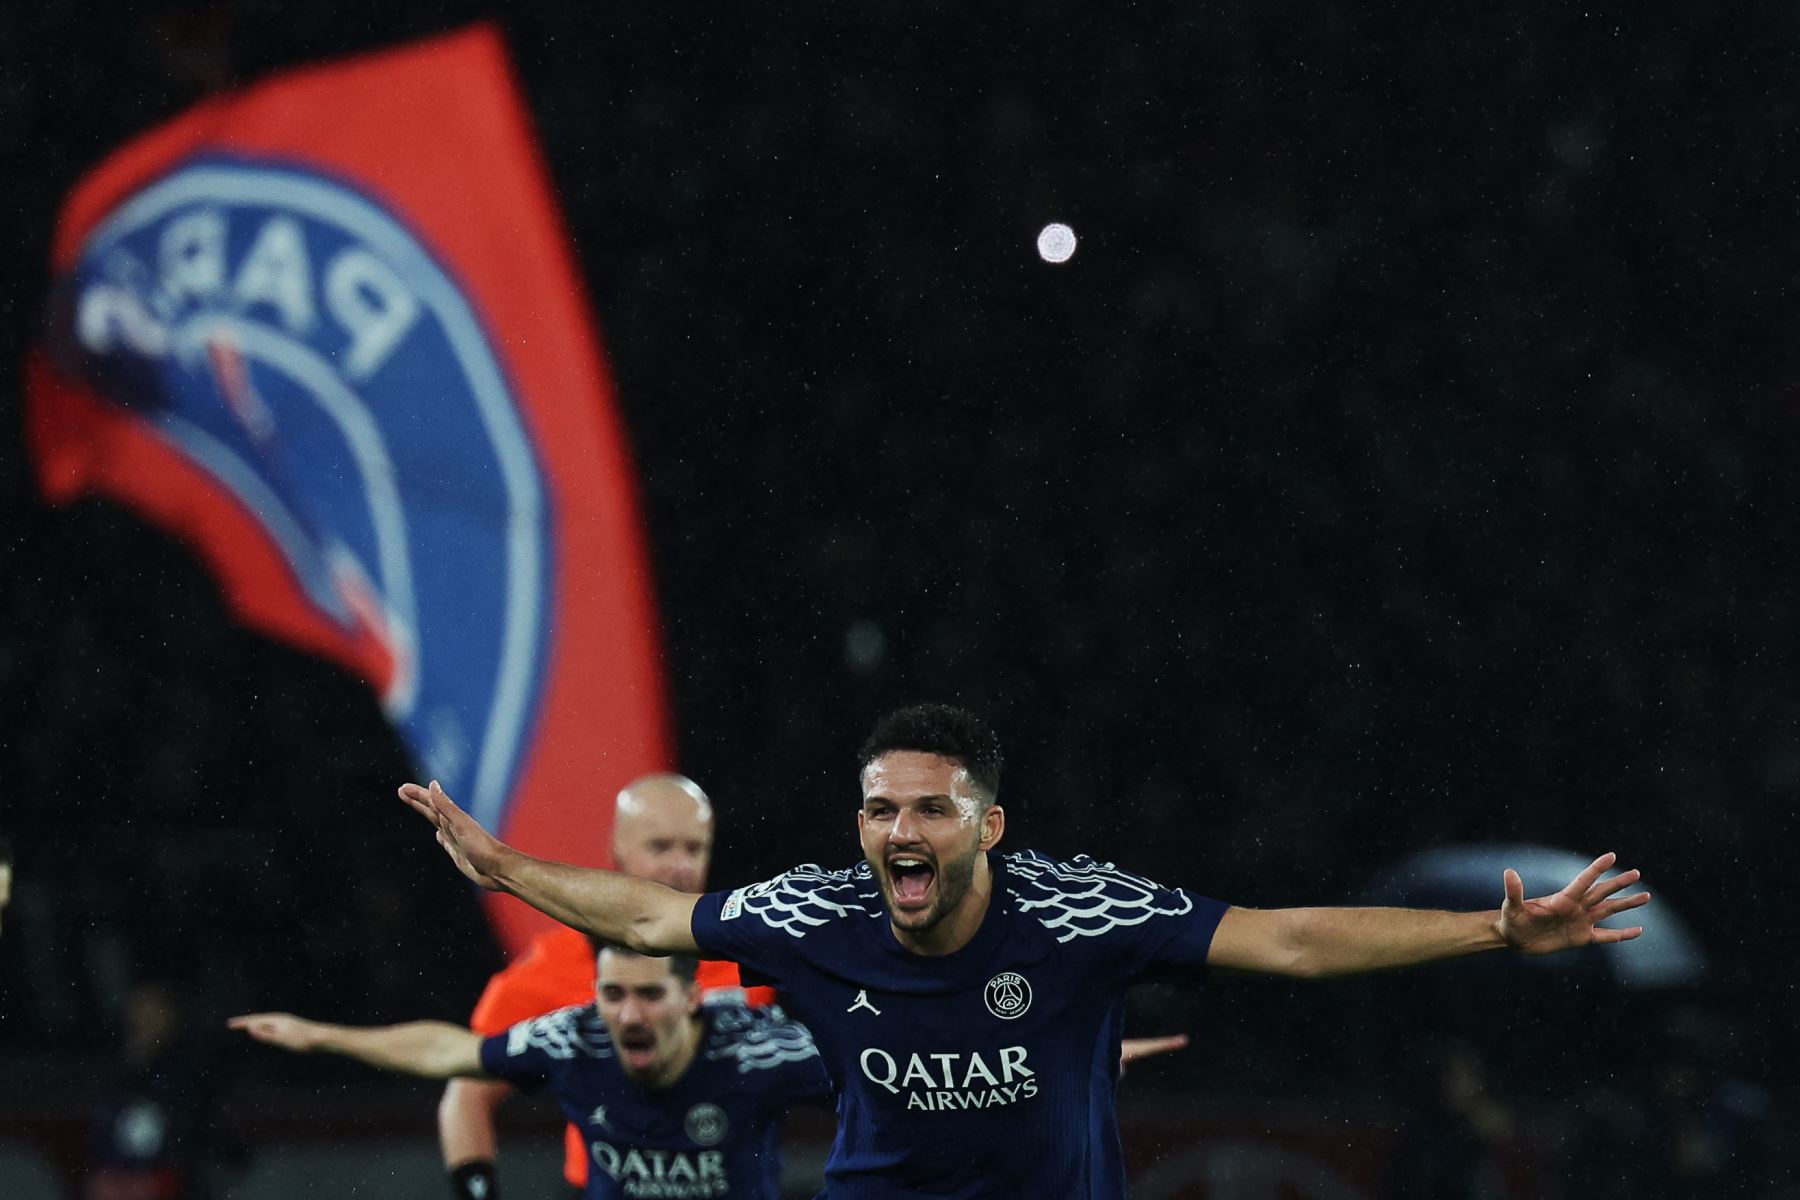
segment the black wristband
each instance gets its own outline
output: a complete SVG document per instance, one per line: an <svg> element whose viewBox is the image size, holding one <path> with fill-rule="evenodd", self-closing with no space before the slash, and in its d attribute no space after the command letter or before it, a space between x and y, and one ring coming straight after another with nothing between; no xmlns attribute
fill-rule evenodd
<svg viewBox="0 0 1800 1200"><path fill-rule="evenodd" d="M454 1200L499 1200L499 1185L495 1164L491 1161L480 1160L461 1164L450 1171L450 1178Z"/></svg>

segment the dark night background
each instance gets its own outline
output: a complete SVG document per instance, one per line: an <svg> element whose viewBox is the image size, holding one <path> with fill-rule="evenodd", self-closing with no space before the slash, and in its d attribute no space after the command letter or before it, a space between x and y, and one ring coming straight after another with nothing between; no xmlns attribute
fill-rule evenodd
<svg viewBox="0 0 1800 1200"><path fill-rule="evenodd" d="M880 711L917 698L950 698L991 714L1009 748L1010 844L1101 857L1244 904L1340 903L1409 851L1455 841L1531 841L1620 857L1700 936L1713 960L1705 986L1675 998L1621 989L1594 973L1452 963L1401 978L1300 986L1234 978L1141 996L1133 1023L1193 1029L1204 1044L1128 1083L1148 1094L1398 1106L1418 1028L1474 1040L1509 1101L1540 1115L1642 1078L1676 1001L1707 1014L1717 1069L1759 1086L1791 1120L1797 984L1784 865L1800 783L1796 536L1795 151L1800 10L1398 3L1042 4L999 11L877 0L856 5L536 6L505 21L596 306L643 479L683 768L720 803L719 885L853 856L854 748ZM118 996L136 980L165 979L207 1014L250 1003L357 1021L463 1015L497 956L441 852L390 795L410 767L359 685L228 625L210 581L174 544L100 502L51 511L36 498L19 436L19 360L37 322L60 195L112 146L206 93L280 67L455 26L482 6L243 2L0 9L0 210L6 217L0 334L0 829L13 839L20 883L0 947L0 1066L71 1098L118 1034ZM1031 239L1051 219L1082 237L1067 266L1040 263ZM302 1082L340 1075L265 1062L231 1069Z"/></svg>

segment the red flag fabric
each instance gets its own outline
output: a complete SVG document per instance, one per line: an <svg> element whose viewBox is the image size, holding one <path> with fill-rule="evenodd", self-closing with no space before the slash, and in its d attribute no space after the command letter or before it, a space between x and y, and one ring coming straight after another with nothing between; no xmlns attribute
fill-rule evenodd
<svg viewBox="0 0 1800 1200"><path fill-rule="evenodd" d="M529 852L596 866L607 862L612 794L634 775L671 762L665 683L632 463L573 258L500 34L485 25L429 41L285 74L203 104L123 147L80 182L66 202L53 251L58 282L46 346L28 363L28 434L42 487L52 501L108 493L184 539L210 567L235 613L247 624L340 664L368 680L418 761L491 828ZM508 898L489 905L504 945L518 950L549 921Z"/></svg>

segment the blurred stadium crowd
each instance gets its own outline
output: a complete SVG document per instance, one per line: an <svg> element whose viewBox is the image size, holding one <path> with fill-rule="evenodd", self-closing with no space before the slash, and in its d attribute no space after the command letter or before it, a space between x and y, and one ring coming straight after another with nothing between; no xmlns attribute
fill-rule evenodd
<svg viewBox="0 0 1800 1200"><path fill-rule="evenodd" d="M1792 839L1800 769L1796 665L1792 166L1798 100L1776 87L1800 32L1793 10L1768 7L1763 25L1663 3L1614 14L1557 6L1046 4L979 17L957 5L879 2L712 11L543 4L506 22L590 284L641 467L684 761L721 804L720 885L850 856L851 753L873 714L901 700L943 696L990 712L1009 742L1010 841L1061 854L1085 851L1246 905L1340 902L1413 849L1452 842L1523 841L1626 854L1706 945L1706 982L1675 996L1627 991L1596 968L1541 974L1454 963L1407 978L1304 987L1233 980L1143 997L1142 1022L1194 1030L1201 1049L1133 1075L1144 1092L1420 1115L1440 1156L1525 1124L1565 1185L1586 1195L1792 1195L1779 1117L1794 1112L1794 966L1772 850ZM479 6L108 3L0 10L0 188L11 223L0 296L6 538L0 540L0 821L19 863L0 953L0 1061L58 1096L92 1096L146 986L173 989L197 1027L233 1005L326 1004L338 1020L462 1017L495 958L473 902L390 795L409 769L370 697L326 668L230 628L200 568L116 509L41 507L18 435L18 359L33 333L57 197L111 144L206 93L278 66L450 26ZM1039 263L1030 241L1053 218L1083 237L1067 267ZM316 1064L262 1064L275 1080L346 1078Z"/></svg>

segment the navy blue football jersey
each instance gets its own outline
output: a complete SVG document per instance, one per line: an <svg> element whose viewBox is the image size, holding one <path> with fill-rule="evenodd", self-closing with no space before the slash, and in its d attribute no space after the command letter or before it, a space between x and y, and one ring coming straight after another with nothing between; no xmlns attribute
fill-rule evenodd
<svg viewBox="0 0 1800 1200"><path fill-rule="evenodd" d="M995 886L982 925L968 945L946 956L921 956L906 949L894 938L877 884L867 863L837 872L804 865L762 884L701 897L693 916L693 936L706 955L731 959L782 989L784 1004L812 1030L837 1093L838 1134L827 1168L826 1196L839 1200L910 1197L1115 1198L1125 1195L1115 1104L1124 991L1133 981L1163 968L1199 970L1226 903L1160 885L1085 857L1063 862L1024 852L988 855Z"/></svg>
<svg viewBox="0 0 1800 1200"><path fill-rule="evenodd" d="M546 1089L585 1137L592 1163L584 1196L590 1200L775 1200L780 1166L777 1141L780 1118L792 1103L826 1098L829 1087L810 1032L775 1010L747 1007L739 1000L708 1000L699 1009L704 1026L700 1047L687 1071L669 1088L649 1090L626 1079L596 1005L566 1008L522 1023L481 1042L482 1070L526 1090Z"/></svg>

